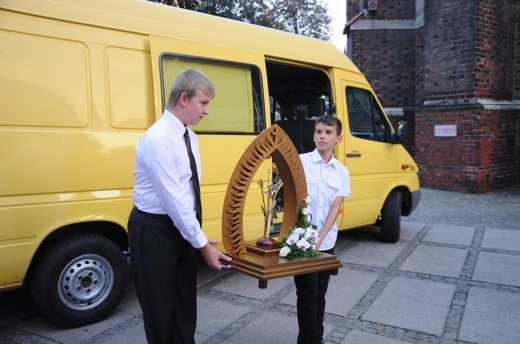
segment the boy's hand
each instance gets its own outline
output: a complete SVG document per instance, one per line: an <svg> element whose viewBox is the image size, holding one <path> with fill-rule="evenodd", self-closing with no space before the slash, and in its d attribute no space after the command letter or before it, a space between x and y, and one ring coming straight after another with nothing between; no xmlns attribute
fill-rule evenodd
<svg viewBox="0 0 520 344"><path fill-rule="evenodd" d="M213 246L217 242L214 240L209 240L205 246L201 248L201 253L206 263L211 269L219 271L222 269L221 262L228 262L232 260L232 258L228 256L221 252Z"/></svg>
<svg viewBox="0 0 520 344"><path fill-rule="evenodd" d="M319 236L315 243L315 249L318 250L319 250L322 242L322 238L319 238Z"/></svg>

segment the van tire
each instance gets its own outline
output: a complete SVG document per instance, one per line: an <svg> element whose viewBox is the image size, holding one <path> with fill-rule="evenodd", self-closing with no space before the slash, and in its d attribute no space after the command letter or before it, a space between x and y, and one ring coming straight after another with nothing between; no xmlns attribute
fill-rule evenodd
<svg viewBox="0 0 520 344"><path fill-rule="evenodd" d="M402 211L402 194L397 190L393 190L389 195L385 202L382 210L381 219L381 239L383 242L394 243L399 241L400 235L401 209Z"/></svg>
<svg viewBox="0 0 520 344"><path fill-rule="evenodd" d="M48 247L38 259L31 276L30 290L35 306L45 317L58 326L67 327L78 327L96 322L105 318L116 309L126 292L130 275L128 263L122 251L115 243L104 237L94 234L79 234L59 240Z"/></svg>

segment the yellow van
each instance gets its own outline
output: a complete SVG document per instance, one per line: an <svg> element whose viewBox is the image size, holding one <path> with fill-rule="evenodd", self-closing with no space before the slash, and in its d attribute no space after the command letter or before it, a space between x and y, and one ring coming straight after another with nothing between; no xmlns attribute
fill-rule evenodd
<svg viewBox="0 0 520 344"><path fill-rule="evenodd" d="M223 201L229 179L240 156L257 135L276 122L289 134L300 152L312 150L313 117L324 113L335 114L344 124L344 141L337 149L337 157L350 169L352 196L345 200L344 209L338 220L341 230L380 223L382 240L392 242L399 240L400 216L410 214L418 204L420 196L417 165L402 146L403 128L393 129L376 96L364 76L344 54L327 42L140 0L43 0L33 1L3 0L0 4L0 147L0 291L27 286L38 309L53 322L62 326L78 326L101 320L116 308L126 290L129 274L126 258L128 247L126 225L132 202L134 147L139 137L162 113L170 85L178 72L187 67L200 68L213 79L217 91L208 116L195 129L199 135L203 168L202 186L205 230L210 238L220 239ZM260 187L255 181L250 187L245 209L244 236L253 242L263 234ZM270 180L274 168L267 160L254 179Z"/></svg>

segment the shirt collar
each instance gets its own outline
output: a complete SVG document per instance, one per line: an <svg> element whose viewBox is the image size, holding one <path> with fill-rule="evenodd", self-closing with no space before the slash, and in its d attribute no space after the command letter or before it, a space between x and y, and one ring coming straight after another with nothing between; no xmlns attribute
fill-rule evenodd
<svg viewBox="0 0 520 344"><path fill-rule="evenodd" d="M316 147L311 153L312 158L313 162L323 161Z"/></svg>
<svg viewBox="0 0 520 344"><path fill-rule="evenodd" d="M319 162L326 166L328 165L332 165L335 169L336 167L335 162L336 160L334 156L334 154L328 163L325 163L318 151L316 147L311 153L312 159L314 163Z"/></svg>
<svg viewBox="0 0 520 344"><path fill-rule="evenodd" d="M166 109L165 108L163 115L163 116L169 125L179 137L183 136L187 128L175 115Z"/></svg>

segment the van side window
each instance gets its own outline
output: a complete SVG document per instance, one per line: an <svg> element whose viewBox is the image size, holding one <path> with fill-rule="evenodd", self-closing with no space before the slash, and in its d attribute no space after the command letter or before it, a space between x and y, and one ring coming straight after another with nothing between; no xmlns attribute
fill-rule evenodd
<svg viewBox="0 0 520 344"><path fill-rule="evenodd" d="M194 129L197 133L214 134L230 133L237 134L259 134L266 126L261 84L260 71L256 66L203 59L175 55L163 54L161 58L161 80L163 96L163 108L165 107L170 91L171 84L179 72L187 68L196 68L207 74L214 84L216 89L215 98L211 101L209 109L210 113Z"/></svg>
<svg viewBox="0 0 520 344"><path fill-rule="evenodd" d="M390 142L390 126L383 115L382 111L375 100L372 94L366 90L356 88L348 87L346 91L347 97L347 103L349 123L350 130L352 135L359 138L364 139L382 142Z"/></svg>

